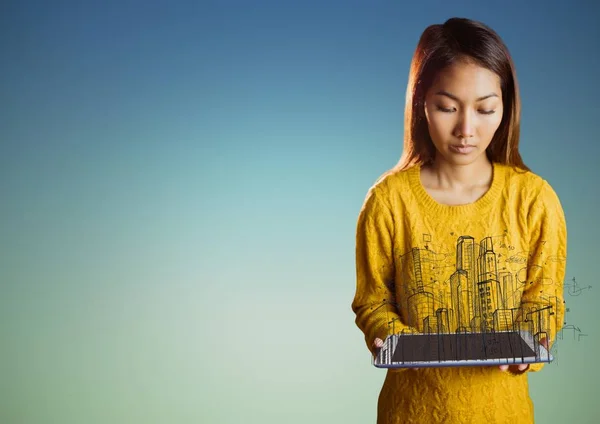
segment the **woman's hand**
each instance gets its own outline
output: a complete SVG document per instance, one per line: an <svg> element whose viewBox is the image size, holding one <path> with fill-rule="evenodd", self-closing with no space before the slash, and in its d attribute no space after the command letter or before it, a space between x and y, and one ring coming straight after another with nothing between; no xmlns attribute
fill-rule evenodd
<svg viewBox="0 0 600 424"><path fill-rule="evenodd" d="M377 338L376 337L372 345L375 354L376 356L379 352L384 343L382 339ZM411 368L415 370L420 369L418 368Z"/></svg>
<svg viewBox="0 0 600 424"><path fill-rule="evenodd" d="M509 370L512 372L516 373L525 371L529 368L529 364L520 364L518 365L500 365L499 367L501 371L505 371Z"/></svg>
<svg viewBox="0 0 600 424"><path fill-rule="evenodd" d="M383 345L384 343L382 339L376 338L373 343L373 349L375 352L375 354L376 356Z"/></svg>

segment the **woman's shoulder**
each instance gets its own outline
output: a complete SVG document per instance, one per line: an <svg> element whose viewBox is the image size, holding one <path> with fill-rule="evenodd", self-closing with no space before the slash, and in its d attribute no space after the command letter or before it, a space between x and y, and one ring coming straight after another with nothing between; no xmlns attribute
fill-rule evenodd
<svg viewBox="0 0 600 424"><path fill-rule="evenodd" d="M373 189L383 193L400 192L409 187L411 183L411 177L417 167L413 166L409 168L403 169L391 168L379 176L375 181L371 189Z"/></svg>
<svg viewBox="0 0 600 424"><path fill-rule="evenodd" d="M506 179L507 186L511 192L518 193L521 200L527 200L532 203L541 203L549 201L551 202L557 200L557 196L552 186L546 179L534 172L509 165L497 165L503 169Z"/></svg>
<svg viewBox="0 0 600 424"><path fill-rule="evenodd" d="M543 177L532 171L527 169L523 169L512 165L498 164L495 166L501 167L504 171L507 182L510 186L517 187L533 192L540 192L547 183L547 182Z"/></svg>
<svg viewBox="0 0 600 424"><path fill-rule="evenodd" d="M367 196L367 200L370 199L390 205L391 204L397 204L397 201L404 196L410 194L411 180L412 176L411 175L414 171L413 167L400 170L396 168L391 168L383 173L373 182L368 191Z"/></svg>

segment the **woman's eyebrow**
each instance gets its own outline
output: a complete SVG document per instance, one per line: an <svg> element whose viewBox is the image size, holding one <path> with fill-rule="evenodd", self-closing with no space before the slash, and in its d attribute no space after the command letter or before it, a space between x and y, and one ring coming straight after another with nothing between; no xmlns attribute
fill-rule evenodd
<svg viewBox="0 0 600 424"><path fill-rule="evenodd" d="M456 96L444 90L442 90L437 92L434 94L448 97L456 101L461 101ZM498 95L494 93L489 94L476 99L477 102L482 101L488 98L493 97L498 97Z"/></svg>

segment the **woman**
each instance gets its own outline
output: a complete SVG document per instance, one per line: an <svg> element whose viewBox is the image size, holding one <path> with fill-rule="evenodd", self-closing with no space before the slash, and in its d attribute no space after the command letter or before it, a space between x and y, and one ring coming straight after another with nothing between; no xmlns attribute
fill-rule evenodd
<svg viewBox="0 0 600 424"><path fill-rule="evenodd" d="M406 98L404 152L397 166L383 175L369 191L358 218L356 256L357 286L352 308L373 356L389 334L406 332L437 333L527 329L549 348L563 324L563 286L566 252L566 224L561 204L550 184L526 168L518 151L520 102L514 66L506 46L493 30L473 20L453 18L441 25L429 26L421 37L412 61ZM389 369L378 402L378 423L534 423L534 410L528 391L528 374L543 369L543 363L528 365Z"/></svg>

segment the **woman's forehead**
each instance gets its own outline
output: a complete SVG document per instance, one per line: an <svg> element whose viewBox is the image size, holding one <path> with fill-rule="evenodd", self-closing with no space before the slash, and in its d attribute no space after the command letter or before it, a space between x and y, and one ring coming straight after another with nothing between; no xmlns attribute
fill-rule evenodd
<svg viewBox="0 0 600 424"><path fill-rule="evenodd" d="M434 94L440 91L444 92L458 98L473 99L479 100L492 94L500 95L501 85L500 77L495 73L488 69L474 63L464 62L460 61L453 64L439 71L429 91L429 94Z"/></svg>

